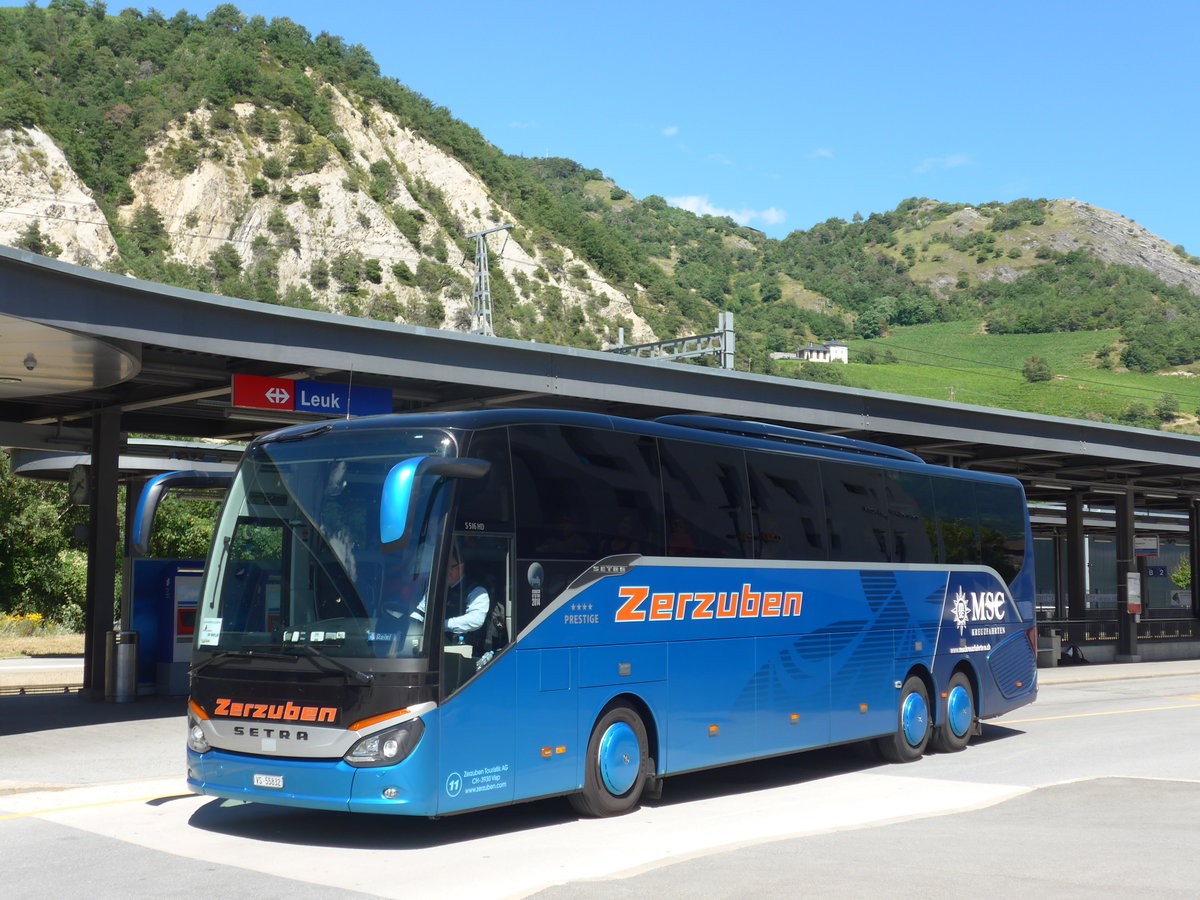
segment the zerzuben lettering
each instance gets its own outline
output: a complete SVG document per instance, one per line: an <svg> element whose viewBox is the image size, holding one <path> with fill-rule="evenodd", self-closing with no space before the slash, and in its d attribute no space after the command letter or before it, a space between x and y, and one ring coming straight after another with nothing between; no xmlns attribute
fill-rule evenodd
<svg viewBox="0 0 1200 900"><path fill-rule="evenodd" d="M750 584L743 584L741 591L723 592L706 592L652 593L650 587L636 586L619 587L618 595L622 602L616 611L614 622L637 622L694 619L749 618L799 616L801 612L803 593L799 591L755 591Z"/></svg>
<svg viewBox="0 0 1200 900"><path fill-rule="evenodd" d="M271 721L336 722L338 711L335 707L301 706L289 701L282 704L241 702L218 697L213 715L220 717L267 720Z"/></svg>

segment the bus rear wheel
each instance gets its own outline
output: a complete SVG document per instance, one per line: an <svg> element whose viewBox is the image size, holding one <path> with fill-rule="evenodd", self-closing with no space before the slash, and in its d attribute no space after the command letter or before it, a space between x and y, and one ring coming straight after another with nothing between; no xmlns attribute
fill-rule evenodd
<svg viewBox="0 0 1200 900"><path fill-rule="evenodd" d="M587 749L583 790L569 797L572 807L581 814L596 817L620 815L633 809L638 805L647 780L649 760L646 729L639 715L628 707L619 705L606 708L594 726Z"/></svg>
<svg viewBox="0 0 1200 900"><path fill-rule="evenodd" d="M884 759L894 762L909 762L921 758L928 744L931 734L928 692L924 681L918 675L911 675L906 679L901 690L896 733L878 739L877 746Z"/></svg>
<svg viewBox="0 0 1200 900"><path fill-rule="evenodd" d="M975 717L973 692L969 678L963 672L957 672L951 677L947 690L947 706L945 719L934 729L931 739L931 747L938 752L957 752L965 748L971 739Z"/></svg>

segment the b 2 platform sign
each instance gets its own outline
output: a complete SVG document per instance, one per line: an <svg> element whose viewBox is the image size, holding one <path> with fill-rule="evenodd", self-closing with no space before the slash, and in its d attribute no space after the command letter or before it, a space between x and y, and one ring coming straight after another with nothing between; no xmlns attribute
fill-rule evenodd
<svg viewBox="0 0 1200 900"><path fill-rule="evenodd" d="M232 378L232 404L235 407L283 411L298 411L345 417L387 414L393 412L391 392L387 389L325 382L305 381L259 376L235 374Z"/></svg>

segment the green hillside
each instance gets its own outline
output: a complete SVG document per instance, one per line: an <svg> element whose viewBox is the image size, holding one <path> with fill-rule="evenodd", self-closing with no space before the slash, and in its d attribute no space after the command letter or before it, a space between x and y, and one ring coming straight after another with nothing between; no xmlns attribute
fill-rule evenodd
<svg viewBox="0 0 1200 900"><path fill-rule="evenodd" d="M1200 377L1196 365L1169 370L1171 374L1143 374L1120 370L1112 364L1121 332L1115 329L1070 333L997 335L984 332L978 323L957 322L895 328L885 337L849 341L852 362L846 366L819 364L841 376L850 386L959 403L1197 433L1197 412L1200 408ZM1028 360L1036 356L1045 361L1052 375L1047 380L1030 382L1023 373ZM778 364L791 372L802 368L794 362L782 361ZM807 364L803 371L811 373L818 364Z"/></svg>

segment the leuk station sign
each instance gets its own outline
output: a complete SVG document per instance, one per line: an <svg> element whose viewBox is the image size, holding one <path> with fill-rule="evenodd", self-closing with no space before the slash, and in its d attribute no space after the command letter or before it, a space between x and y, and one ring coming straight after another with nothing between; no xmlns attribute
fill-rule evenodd
<svg viewBox="0 0 1200 900"><path fill-rule="evenodd" d="M297 411L339 416L361 416L387 414L393 412L391 391L387 389L325 382L297 380L239 374L232 376L232 403L233 407L286 411Z"/></svg>

